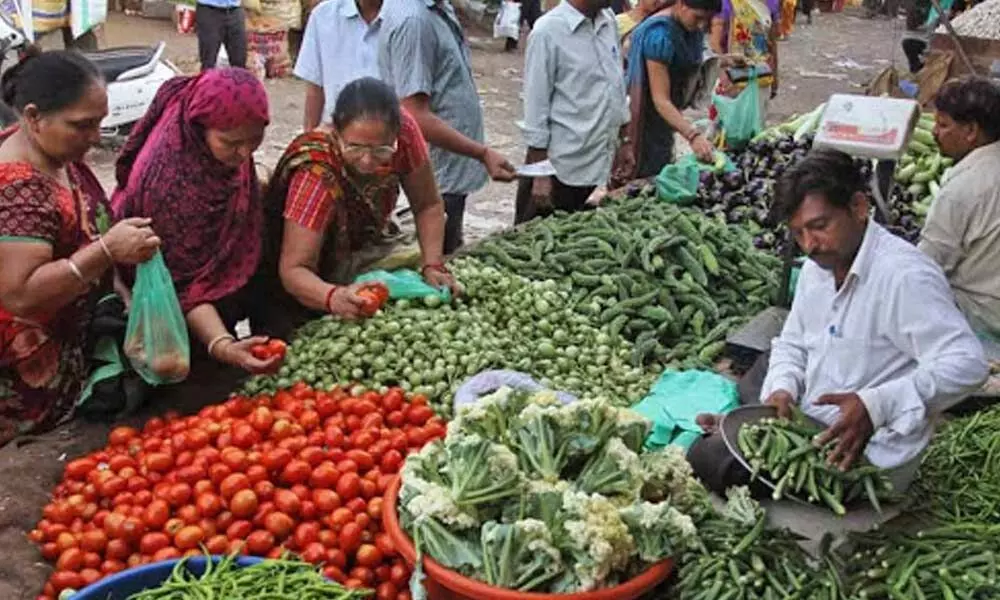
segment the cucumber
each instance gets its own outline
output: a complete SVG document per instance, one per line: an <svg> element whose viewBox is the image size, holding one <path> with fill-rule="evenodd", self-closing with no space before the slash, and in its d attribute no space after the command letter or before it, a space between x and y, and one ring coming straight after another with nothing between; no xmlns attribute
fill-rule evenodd
<svg viewBox="0 0 1000 600"><path fill-rule="evenodd" d="M896 170L895 179L898 183L904 184L909 183L912 177L917 173L918 165L914 162L910 162L909 164Z"/></svg>
<svg viewBox="0 0 1000 600"><path fill-rule="evenodd" d="M930 148L936 147L936 141L933 134L925 129L918 127L913 130L911 140L918 142Z"/></svg>
<svg viewBox="0 0 1000 600"><path fill-rule="evenodd" d="M922 155L929 154L933 151L931 147L919 141L914 139L909 143L908 148L909 151Z"/></svg>

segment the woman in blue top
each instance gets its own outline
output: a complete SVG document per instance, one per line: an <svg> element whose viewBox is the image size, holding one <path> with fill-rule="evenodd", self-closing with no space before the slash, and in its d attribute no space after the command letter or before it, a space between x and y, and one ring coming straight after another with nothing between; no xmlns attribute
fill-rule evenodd
<svg viewBox="0 0 1000 600"><path fill-rule="evenodd" d="M703 58L705 35L714 15L721 10L721 0L680 0L648 18L632 33L627 76L632 116L615 171L614 183L623 183L633 179L652 176L673 160L674 133L678 132L687 139L698 158L706 162L713 161L713 146L680 112L690 104L694 79L698 74Z"/></svg>

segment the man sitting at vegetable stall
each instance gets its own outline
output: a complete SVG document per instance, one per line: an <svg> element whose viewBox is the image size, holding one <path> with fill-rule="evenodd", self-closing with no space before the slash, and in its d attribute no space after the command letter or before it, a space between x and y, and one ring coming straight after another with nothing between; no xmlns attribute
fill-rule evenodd
<svg viewBox="0 0 1000 600"><path fill-rule="evenodd" d="M982 342L989 360L1000 360L1000 203L1000 100L1000 86L985 77L970 77L949 82L940 89L935 102L936 114L935 137L942 153L957 161L930 208L918 247L940 265L951 285L959 307Z"/></svg>
<svg viewBox="0 0 1000 600"><path fill-rule="evenodd" d="M768 369L760 394L760 402L775 406L784 417L795 407L828 426L814 441L817 446L836 440L827 460L831 466L847 471L863 454L873 464L885 470L896 491L903 491L914 478L921 454L933 435L933 418L982 384L988 371L981 346L957 306L942 270L915 247L896 237L871 219L866 184L850 155L834 150L814 150L783 177L774 208L809 258L801 272L792 306L780 336L773 341ZM750 475L729 454L718 432L695 443L688 455L698 477L716 491L747 482ZM714 415L699 415L699 425L713 432L719 419Z"/></svg>

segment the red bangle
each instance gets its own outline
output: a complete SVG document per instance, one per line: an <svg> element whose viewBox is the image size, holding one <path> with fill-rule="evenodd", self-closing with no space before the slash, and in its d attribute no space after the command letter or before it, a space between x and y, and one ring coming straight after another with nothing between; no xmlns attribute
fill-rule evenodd
<svg viewBox="0 0 1000 600"><path fill-rule="evenodd" d="M328 312L332 312L330 305L331 300L333 295L338 288L338 287L334 285L328 291L326 295L325 302L325 307Z"/></svg>
<svg viewBox="0 0 1000 600"><path fill-rule="evenodd" d="M421 269L421 274L422 274L429 269L437 271L446 274L450 274L450 272L446 266L442 263L432 263L424 265Z"/></svg>

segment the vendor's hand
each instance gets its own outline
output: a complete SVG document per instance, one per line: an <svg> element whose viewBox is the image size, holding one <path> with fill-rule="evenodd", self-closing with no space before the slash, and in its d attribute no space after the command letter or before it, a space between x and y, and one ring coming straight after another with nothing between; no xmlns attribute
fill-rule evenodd
<svg viewBox="0 0 1000 600"><path fill-rule="evenodd" d="M552 206L552 177L537 177L532 180L531 197L532 204L536 213L543 211L549 211Z"/></svg>
<svg viewBox="0 0 1000 600"><path fill-rule="evenodd" d="M366 285L362 283L343 286L338 286L332 295L327 308L331 314L346 320L355 320L364 317L363 308L365 301L357 293Z"/></svg>
<svg viewBox="0 0 1000 600"><path fill-rule="evenodd" d="M464 292L464 287L457 281L452 273L436 268L425 268L423 272L424 281L433 287L438 288L447 287L451 292L453 296L461 296Z"/></svg>
<svg viewBox="0 0 1000 600"><path fill-rule="evenodd" d="M842 471L848 470L860 456L874 432L874 427L864 403L856 393L839 393L837 394L825 394L815 401L815 404L837 406L840 410L840 417L814 440L815 446L822 446L833 440L838 440L828 458L828 464L838 467Z"/></svg>
<svg viewBox="0 0 1000 600"><path fill-rule="evenodd" d="M789 420L792 416L792 407L794 403L794 398L790 393L784 390L777 390L769 395L765 402L766 405L773 406L777 409L778 416Z"/></svg>
<svg viewBox="0 0 1000 600"><path fill-rule="evenodd" d="M699 134L691 140L691 147L699 161L708 164L714 163L715 159L715 148L704 135Z"/></svg>
<svg viewBox="0 0 1000 600"><path fill-rule="evenodd" d="M505 157L491 148L487 148L483 156L482 161L490 177L495 181L508 182L513 181L516 176L516 168Z"/></svg>
<svg viewBox="0 0 1000 600"><path fill-rule="evenodd" d="M112 260L116 263L131 265L142 263L151 259L160 245L161 241L155 234L150 226L152 219L132 217L124 219L114 224L103 237L104 242L111 255Z"/></svg>
<svg viewBox="0 0 1000 600"><path fill-rule="evenodd" d="M713 413L701 413L696 416L695 423L707 434L712 434L718 431L721 421L721 415Z"/></svg>
<svg viewBox="0 0 1000 600"><path fill-rule="evenodd" d="M274 374L279 370L283 362L283 357L275 356L263 360L254 357L251 351L252 347L261 344L268 342L269 338L262 336L256 336L239 341L225 340L218 342L213 349L213 355L219 361L245 370L253 374Z"/></svg>

